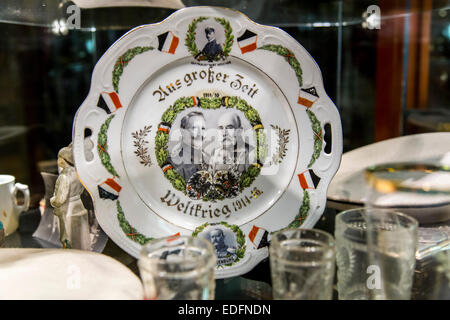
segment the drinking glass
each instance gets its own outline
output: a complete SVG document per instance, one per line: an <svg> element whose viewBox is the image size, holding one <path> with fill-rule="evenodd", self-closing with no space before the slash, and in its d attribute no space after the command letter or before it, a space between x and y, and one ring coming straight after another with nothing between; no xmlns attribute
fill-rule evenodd
<svg viewBox="0 0 450 320"><path fill-rule="evenodd" d="M436 281L438 274L436 267L437 263L436 259L439 253L448 249L450 244L448 228L450 221L450 152L435 157L431 157L425 160L408 162L380 163L366 168L365 173L367 183L370 188L366 200L366 207L389 209L395 211L399 211L417 219L419 223L415 271L411 299L435 299L435 294L441 286L440 282Z"/></svg>
<svg viewBox="0 0 450 320"><path fill-rule="evenodd" d="M436 283L434 287L434 294L432 298L435 300L450 300L450 248L447 248L447 250L439 252L436 257L437 262L436 273L436 277L435 279Z"/></svg>
<svg viewBox="0 0 450 320"><path fill-rule="evenodd" d="M214 300L215 282L214 274L216 263L216 258L213 247L210 242L204 239L185 236L179 236L155 240L151 241L143 247L138 264L144 287L144 293L145 299L168 300Z"/></svg>
<svg viewBox="0 0 450 320"><path fill-rule="evenodd" d="M368 207L349 210L342 212L336 216L335 237L336 238L337 284L339 299L346 300L361 300L410 299L414 273L418 223L415 219L404 214L386 209Z"/></svg>
<svg viewBox="0 0 450 320"><path fill-rule="evenodd" d="M272 239L270 246L270 262L272 281L272 290L274 299L288 300L329 300L332 298L333 288L332 289L335 266L335 246L333 236L323 231L312 229L286 229L275 234Z"/></svg>

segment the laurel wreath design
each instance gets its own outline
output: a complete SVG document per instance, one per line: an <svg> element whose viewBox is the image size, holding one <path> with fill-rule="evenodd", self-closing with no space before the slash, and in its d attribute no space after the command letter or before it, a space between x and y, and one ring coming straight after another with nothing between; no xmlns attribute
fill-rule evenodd
<svg viewBox="0 0 450 320"><path fill-rule="evenodd" d="M266 50L277 53L279 55L285 58L285 59L289 64L291 66L295 73L300 87L302 87L302 70L299 62L292 51L280 45L268 44L257 48L261 50Z"/></svg>
<svg viewBox="0 0 450 320"><path fill-rule="evenodd" d="M310 207L310 198L308 193L307 190L303 190L303 201L298 213L293 220L287 227L271 232L271 234L288 229L293 228L297 228L301 226L303 224L307 217L309 213Z"/></svg>
<svg viewBox="0 0 450 320"><path fill-rule="evenodd" d="M285 58L285 59L293 69L295 73L300 87L302 87L302 70L299 62L292 51L280 45L268 44L263 46L258 48L258 49L271 51L276 53L281 56ZM312 128L315 136L314 141L314 149L312 157L310 162L308 168L312 166L319 156L322 150L323 136L321 125L319 121L315 115L311 110L306 110L307 113L312 124Z"/></svg>
<svg viewBox="0 0 450 320"><path fill-rule="evenodd" d="M286 146L288 144L289 140L290 129L283 129L281 128L277 125L271 125L272 128L277 131L278 139L278 147L276 152L273 156L271 161L275 164L280 164L286 155L286 154L288 150Z"/></svg>
<svg viewBox="0 0 450 320"><path fill-rule="evenodd" d="M288 226L287 228L297 228L301 226L306 219L308 215L310 207L310 198L308 193L305 189L304 192L302 204L299 210L299 212L294 219Z"/></svg>
<svg viewBox="0 0 450 320"><path fill-rule="evenodd" d="M199 54L199 50L195 42L197 24L210 18L202 16L195 19L189 24L188 29L185 40L185 44L188 50L194 57ZM223 56L228 56L231 51L232 46L234 41L234 37L232 33L233 32L231 27L229 21L223 18L213 18L224 27L225 35L225 42L223 46ZM214 61L218 61L221 57L215 57Z"/></svg>
<svg viewBox="0 0 450 320"><path fill-rule="evenodd" d="M110 115L112 116L108 117L106 121L101 125L100 130L98 135L97 146L98 153L102 164L109 173L116 177L120 177L111 163L111 158L108 152L107 136L107 132L110 124L115 115Z"/></svg>
<svg viewBox="0 0 450 320"><path fill-rule="evenodd" d="M151 161L150 155L148 153L148 147L145 146L149 143L145 139L150 132L152 127L151 125L149 126L144 126L144 128L132 133L132 137L134 138L133 145L137 148L134 152L139 159L140 159L140 163L144 165L145 166L151 166L152 162Z"/></svg>
<svg viewBox="0 0 450 320"><path fill-rule="evenodd" d="M201 233L204 229L210 225L208 222L207 222L202 225L197 227L192 234L192 237L197 237L199 233Z"/></svg>
<svg viewBox="0 0 450 320"><path fill-rule="evenodd" d="M110 123L115 115L110 115L102 125L99 132L98 137L98 151L102 164L106 169L110 173L115 177L119 177L119 176L114 168L111 163L111 159L108 152L107 137L107 133ZM116 201L117 213L117 217L120 226L122 230L126 235L130 239L142 245L143 245L154 238L149 238L139 233L136 229L131 226L125 217L124 213L119 200Z"/></svg>
<svg viewBox="0 0 450 320"><path fill-rule="evenodd" d="M229 267L235 264L243 258L245 254L246 249L245 240L245 235L239 227L239 226L235 225L231 225L226 222L222 221L220 224L233 231L236 237L236 239L238 246L235 253L237 257L235 261L232 263L226 264L223 266ZM193 237L197 237L199 233L200 233L206 228L211 225L211 224L207 222L199 226L193 231L192 236ZM220 267L224 267L222 266L217 266Z"/></svg>
<svg viewBox="0 0 450 320"><path fill-rule="evenodd" d="M217 109L221 107L235 108L243 112L250 123L261 123L258 112L254 109L244 100L237 97L229 97L230 104L224 106L221 98L201 98L199 106L205 109ZM98 136L98 153L102 164L108 172L114 176L120 177L111 163L111 158L108 152L107 132L114 115L110 115L101 126ZM118 93L120 79L126 66L135 56L155 48L147 46L131 48L117 59L112 72L112 81L114 89ZM257 49L272 51L285 58L294 71L300 87L302 86L302 70L300 64L294 54L288 49L280 45L268 44ZM119 200L117 200L117 218L121 228L128 238L142 245L153 239L140 233L127 221ZM320 155L323 143L323 135L320 122L311 110L306 111L311 122L314 135L314 150L308 167L311 167ZM193 106L192 98L180 98L166 110L161 120L170 124L175 120L178 113ZM167 161L168 155L167 144L170 137L167 133L158 131L155 140L156 147L155 151L158 164L162 165ZM199 52L195 40L197 24L210 18L208 17L199 17L191 22L186 35L185 44L190 53L195 57ZM232 263L225 266L231 266L243 258L246 250L245 241L245 236L237 225L230 225L224 221L220 223L234 232L239 246L236 251L237 259ZM271 126L278 131L278 138L279 147L272 161L280 163L285 156L287 151L286 145L289 141L289 130L284 130L276 126ZM304 190L303 202L297 215L287 228L295 228L301 226L307 217L310 209L310 200L308 192ZM234 41L231 25L226 19L220 18L214 19L224 27L226 40L223 46L223 56L229 56ZM240 181L242 190L251 185L260 172L260 166L255 164L241 175ZM164 175L172 184L175 189L185 192L186 182L175 170L171 169L166 171ZM267 146L263 141L265 137L263 130L255 130L257 142L257 160L263 159L267 153L267 149L259 146ZM143 165L151 165L150 158L141 158L145 153L137 151L144 150L143 144L145 135L136 133L137 140L139 145L135 153L140 157ZM196 228L192 235L196 236L211 224L206 223ZM216 62L221 57L216 57Z"/></svg>
<svg viewBox="0 0 450 320"><path fill-rule="evenodd" d="M235 108L243 112L245 116L249 121L252 127L262 122L257 111L244 100L233 95L232 97L198 98L199 102L198 107L205 109L217 109L222 107L229 108ZM267 153L267 149L264 130L261 125L261 128L255 129L256 141L257 146L256 151L257 159L257 163L253 164L245 171L241 174L240 181L240 187L241 191L250 186L259 174L261 170L261 166ZM194 100L190 97L181 97L162 114L161 122L171 125L179 113L188 108L194 107ZM169 155L167 144L169 140L169 133L164 131L159 130L155 137L155 153L158 165L162 167L167 163ZM169 180L175 189L186 193L186 181L175 169L171 168L164 173L165 177ZM208 198L203 198L203 201L208 201Z"/></svg>
<svg viewBox="0 0 450 320"><path fill-rule="evenodd" d="M323 140L323 134L322 127L320 122L315 115L311 110L307 109L306 112L311 122L314 135L314 144L313 153L309 165L308 163L308 168L310 168L319 157L322 150Z"/></svg>
<svg viewBox="0 0 450 320"><path fill-rule="evenodd" d="M135 228L131 226L125 217L124 213L119 201L118 199L116 203L117 211L117 218L119 222L119 224L122 230L129 239L142 245L146 244L148 241L153 240L153 238L149 238L138 232Z"/></svg>
<svg viewBox="0 0 450 320"><path fill-rule="evenodd" d="M124 69L133 58L137 55L150 50L153 50L154 48L150 46L145 46L147 47L135 47L128 50L122 55L117 59L112 72L112 81L114 89L118 94L119 91L119 87L120 77L122 76Z"/></svg>

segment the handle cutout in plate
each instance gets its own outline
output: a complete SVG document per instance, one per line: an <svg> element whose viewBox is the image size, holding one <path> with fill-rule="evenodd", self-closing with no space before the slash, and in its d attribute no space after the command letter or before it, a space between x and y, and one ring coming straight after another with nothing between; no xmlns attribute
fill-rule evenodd
<svg viewBox="0 0 450 320"><path fill-rule="evenodd" d="M94 158L94 147L95 145L91 137L92 135L92 129L87 127L84 130L84 157L86 162L91 162Z"/></svg>
<svg viewBox="0 0 450 320"><path fill-rule="evenodd" d="M84 131L84 138L90 137L92 134L92 130L89 128L85 128Z"/></svg>
<svg viewBox="0 0 450 320"><path fill-rule="evenodd" d="M325 154L330 155L332 151L332 130L331 125L330 123L326 123L324 126L324 133L325 131L324 138L325 145L324 152Z"/></svg>

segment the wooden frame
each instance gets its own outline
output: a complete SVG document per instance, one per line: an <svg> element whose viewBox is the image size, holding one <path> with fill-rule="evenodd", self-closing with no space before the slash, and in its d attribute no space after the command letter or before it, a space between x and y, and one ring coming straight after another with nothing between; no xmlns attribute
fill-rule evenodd
<svg viewBox="0 0 450 320"><path fill-rule="evenodd" d="M375 140L378 141L399 136L403 133L404 109L423 109L427 107L428 95L429 55L432 0L410 0L408 9L406 0L380 0L381 16L381 28L378 32L377 55L375 130ZM406 73L404 69L404 45L408 45L407 54L408 63ZM406 83L404 80L406 74ZM403 94L406 89L406 95Z"/></svg>

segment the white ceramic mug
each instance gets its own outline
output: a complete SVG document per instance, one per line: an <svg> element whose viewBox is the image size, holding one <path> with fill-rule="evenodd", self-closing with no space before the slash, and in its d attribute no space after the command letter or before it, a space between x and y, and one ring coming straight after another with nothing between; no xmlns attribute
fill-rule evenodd
<svg viewBox="0 0 450 320"><path fill-rule="evenodd" d="M20 212L28 210L30 201L30 194L29 187L26 185L18 183L15 183L15 177L10 175L0 175L0 221L3 223L6 235L13 233L18 227L18 219ZM23 193L24 197L24 203L21 205L19 205L17 199L17 195L19 191Z"/></svg>

